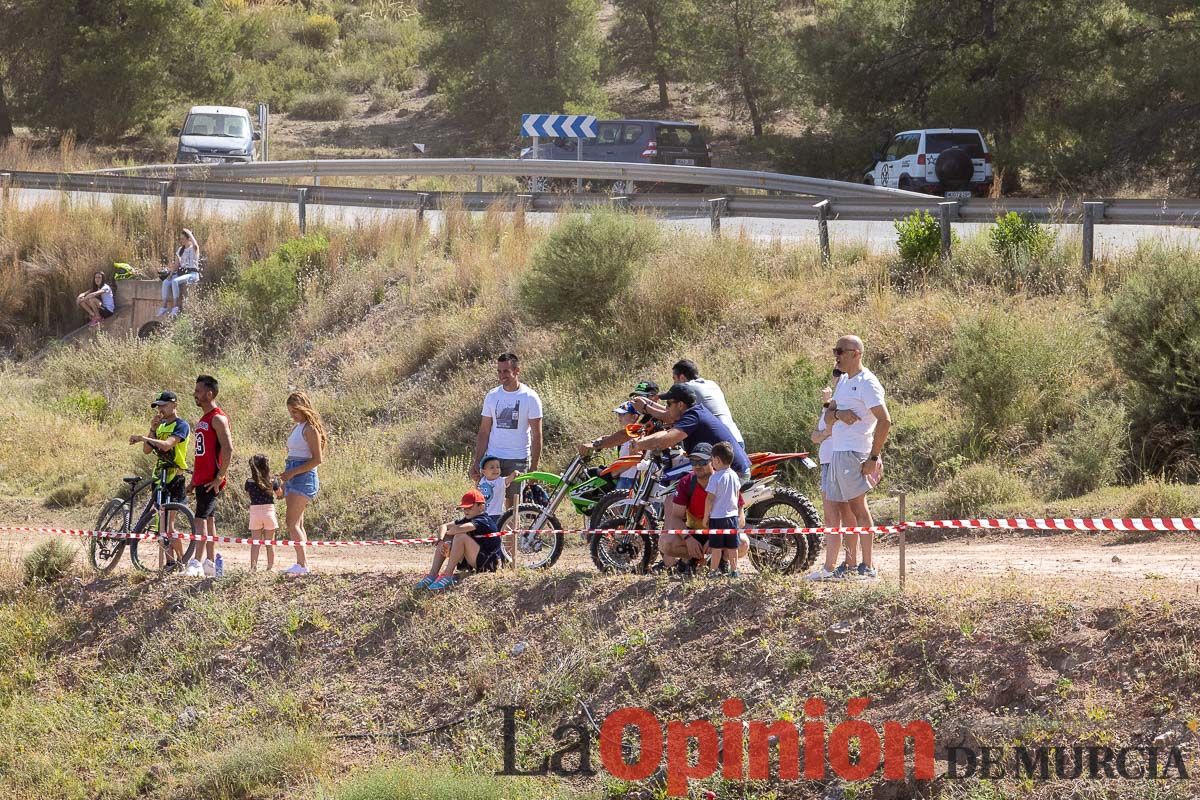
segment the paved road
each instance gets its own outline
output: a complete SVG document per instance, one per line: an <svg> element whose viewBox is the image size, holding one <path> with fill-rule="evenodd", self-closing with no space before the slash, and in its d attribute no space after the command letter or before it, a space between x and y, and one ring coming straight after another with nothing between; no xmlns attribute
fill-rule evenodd
<svg viewBox="0 0 1200 800"><path fill-rule="evenodd" d="M1112 256L1135 249L1142 243L1159 242L1191 248L1200 248L1200 230L1194 228L1136 225L1102 225L1096 225L1095 250L1097 257ZM721 222L725 235L744 235L761 242L815 243L817 234L816 222L808 220L746 218L728 217ZM895 252L896 233L892 222L834 221L829 224L832 248L863 244L872 255ZM350 224L415 212L404 210L385 210L308 204L307 212L309 223L341 221ZM237 218L267 203L236 200L184 200L186 207L197 208L229 218ZM60 201L64 193L47 190L20 189L10 191L10 201L25 208L40 203ZM678 229L707 234L710 229L708 217L666 216L662 224ZM72 202L108 206L116 195L85 193L67 193ZM989 227L979 223L955 223L954 228L960 237L969 238ZM1065 241L1081 236L1078 225L1051 225ZM540 212L526 215L535 224L549 225L557 218L557 214ZM440 212L427 212L426 216L435 231L441 223Z"/></svg>

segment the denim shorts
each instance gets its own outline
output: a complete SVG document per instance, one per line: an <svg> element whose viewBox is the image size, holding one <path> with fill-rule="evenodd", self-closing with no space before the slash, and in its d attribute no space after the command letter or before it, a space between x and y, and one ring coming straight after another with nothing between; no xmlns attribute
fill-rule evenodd
<svg viewBox="0 0 1200 800"><path fill-rule="evenodd" d="M296 475L285 482L285 494L301 494L311 499L317 496L320 486L317 470L313 469ZM285 463L285 471L291 470L305 463L309 459L298 459L288 458Z"/></svg>

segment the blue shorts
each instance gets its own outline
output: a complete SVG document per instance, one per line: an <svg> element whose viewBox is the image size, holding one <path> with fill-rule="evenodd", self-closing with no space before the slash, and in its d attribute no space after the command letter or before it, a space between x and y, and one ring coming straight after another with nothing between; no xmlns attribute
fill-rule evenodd
<svg viewBox="0 0 1200 800"><path fill-rule="evenodd" d="M300 494L312 499L318 494L320 486L317 470L313 469L307 472L299 473L285 482L285 494ZM294 469L304 463L309 459L298 459L288 458L285 463L285 471Z"/></svg>
<svg viewBox="0 0 1200 800"><path fill-rule="evenodd" d="M721 534L711 533L708 537L708 544L711 550L724 549L737 549L739 545L739 535L735 532ZM711 518L709 524L711 529L735 529L739 527L737 516L727 518Z"/></svg>

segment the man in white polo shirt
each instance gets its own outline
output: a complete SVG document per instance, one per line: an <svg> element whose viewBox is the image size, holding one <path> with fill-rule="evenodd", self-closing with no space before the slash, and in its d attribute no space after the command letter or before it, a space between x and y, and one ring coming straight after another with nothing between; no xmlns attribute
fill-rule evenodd
<svg viewBox="0 0 1200 800"><path fill-rule="evenodd" d="M866 501L867 492L878 482L881 469L881 453L890 430L891 420L886 406L884 389L874 374L863 366L863 342L858 336L846 335L839 339L833 351L838 369L844 373L825 412L830 434L832 456L827 497L840 509L841 525L867 527L874 525ZM832 536L827 544L826 564L808 577L816 581L850 577L851 570L861 577L878 577L872 561L873 534L846 534L847 562L834 570L839 548L831 547ZM854 566L859 543L862 547L861 562Z"/></svg>

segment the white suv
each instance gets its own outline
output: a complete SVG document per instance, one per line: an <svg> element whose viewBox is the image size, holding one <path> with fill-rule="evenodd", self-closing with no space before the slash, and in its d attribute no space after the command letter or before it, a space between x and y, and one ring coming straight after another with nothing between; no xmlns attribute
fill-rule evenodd
<svg viewBox="0 0 1200 800"><path fill-rule="evenodd" d="M992 157L980 132L974 129L941 128L905 131L894 136L884 150L876 151L874 166L863 176L866 184L945 196L950 199L989 195L993 180Z"/></svg>

